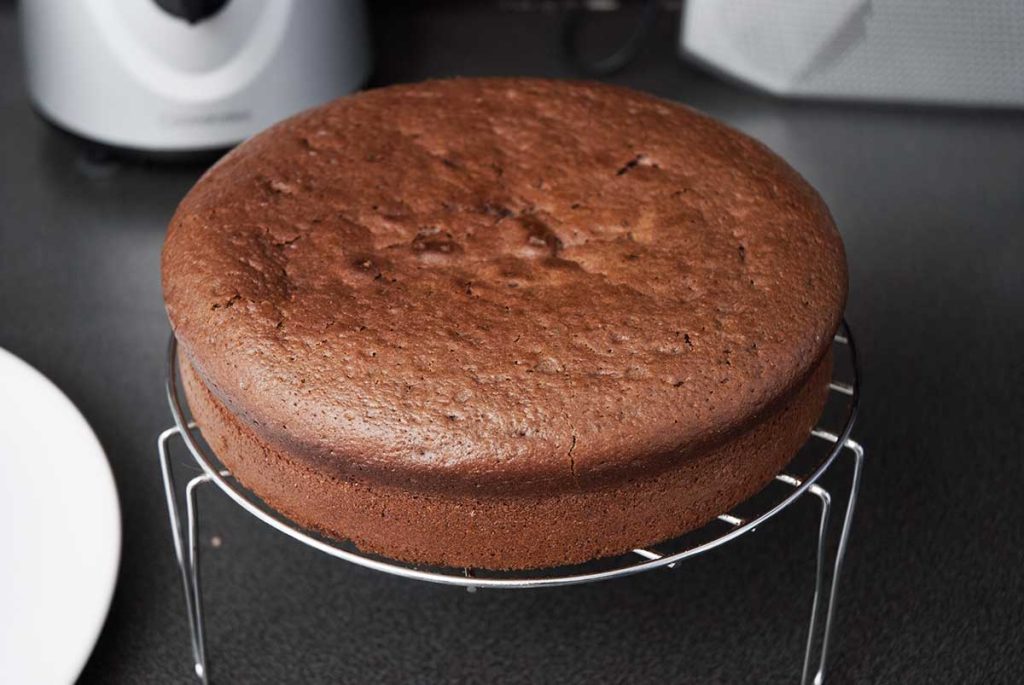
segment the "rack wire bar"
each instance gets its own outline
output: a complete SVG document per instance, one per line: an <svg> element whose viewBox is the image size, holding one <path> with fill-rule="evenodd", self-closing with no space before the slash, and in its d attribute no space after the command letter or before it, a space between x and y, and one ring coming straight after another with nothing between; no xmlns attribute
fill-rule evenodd
<svg viewBox="0 0 1024 685"><path fill-rule="evenodd" d="M840 426L833 431L818 427L810 434L826 453L813 457L798 475L780 472L772 483L783 491L765 504L759 502L753 514L745 511L770 490L772 486L697 531L656 547L667 550L638 549L615 559L568 567L510 573L471 569L434 568L409 564L359 551L351 545L304 529L269 508L238 483L201 441L198 426L187 419L178 386L176 343L173 336L168 349L166 392L175 425L159 434L157 444L175 553L186 602L195 675L204 685L210 678L205 638L200 566L198 490L212 482L233 501L263 523L319 551L363 567L409 579L463 587L474 592L477 588L518 589L573 585L627 576L659 568L675 568L683 560L711 550L754 530L808 492L821 503L817 540L814 587L801 679L802 685L823 684L835 616L840 572L845 557L864 460L864 449L850 437L859 398L859 369L853 337L845 320L834 339L834 348L842 352L849 363L851 380L833 380L829 390L847 401ZM833 557L829 560L833 502L831 494L817 482L843 452L853 456L852 479ZM172 438L179 438L203 472L189 480L184 490L186 514L182 519L169 447ZM788 472L798 466L799 456L787 468Z"/></svg>

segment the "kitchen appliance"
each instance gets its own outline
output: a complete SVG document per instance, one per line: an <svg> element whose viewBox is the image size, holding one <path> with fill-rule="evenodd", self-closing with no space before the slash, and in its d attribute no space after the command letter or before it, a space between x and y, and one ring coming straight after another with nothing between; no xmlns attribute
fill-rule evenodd
<svg viewBox="0 0 1024 685"><path fill-rule="evenodd" d="M1024 108L1024 4L1017 0L978 0L967 3L956 0L785 0L688 0L683 9L680 48L685 56L737 80L780 96L845 99L986 107Z"/></svg>
<svg viewBox="0 0 1024 685"><path fill-rule="evenodd" d="M40 113L59 127L90 140L115 147L154 152L188 152L229 147L286 116L359 88L368 76L371 60L366 9L360 0L76 0L22 0L21 22L30 96Z"/></svg>

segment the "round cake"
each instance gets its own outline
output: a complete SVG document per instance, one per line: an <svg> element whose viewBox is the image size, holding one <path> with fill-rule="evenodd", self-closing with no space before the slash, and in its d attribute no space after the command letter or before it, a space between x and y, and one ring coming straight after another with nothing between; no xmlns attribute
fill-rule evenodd
<svg viewBox="0 0 1024 685"><path fill-rule="evenodd" d="M599 84L525 79L456 79L382 88L347 97L288 119L239 146L205 174L182 202L169 227L162 258L163 290L179 353L183 385L193 416L216 455L248 489L292 520L376 553L413 563L497 569L524 569L576 563L663 541L700 526L763 488L805 442L824 406L831 372L830 344L844 309L847 276L842 243L824 202L798 174L764 145L688 108L632 91Z"/></svg>

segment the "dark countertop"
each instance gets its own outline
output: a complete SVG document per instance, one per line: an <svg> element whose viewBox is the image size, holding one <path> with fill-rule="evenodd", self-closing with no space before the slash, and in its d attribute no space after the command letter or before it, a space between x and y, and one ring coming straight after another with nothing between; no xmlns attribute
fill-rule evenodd
<svg viewBox="0 0 1024 685"><path fill-rule="evenodd" d="M868 448L868 462L843 583L831 675L836 683L1021 682L1024 678L1024 420L1024 269L1024 114L781 102L731 86L682 66L674 57L672 17L667 17L645 54L614 80L692 104L766 141L820 189L844 234L851 268L850 321L858 335L867 377L856 436ZM531 592L474 593L394 579L331 560L263 527L215 493L206 494L203 542L211 666L222 682L382 682L737 683L794 682L799 665L812 579L814 506L803 502L754 534L677 569L591 586ZM160 296L157 259L167 219L202 167L89 161L78 145L34 116L24 91L12 6L0 6L0 343L54 380L85 413L108 453L121 495L125 535L120 579L109 620L81 681L130 683L185 682L190 673L187 626L171 548L154 445L156 435L171 423L161 388L167 327ZM380 17L376 84L454 74L573 75L559 58L557 16L462 8Z"/></svg>

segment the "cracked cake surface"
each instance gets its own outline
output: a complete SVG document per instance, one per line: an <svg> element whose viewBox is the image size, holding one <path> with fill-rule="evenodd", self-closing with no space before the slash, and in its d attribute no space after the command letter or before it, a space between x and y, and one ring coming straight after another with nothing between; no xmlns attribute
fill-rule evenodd
<svg viewBox="0 0 1024 685"><path fill-rule="evenodd" d="M776 413L802 389L824 358L841 317L846 294L846 265L841 241L822 199L796 172L763 145L691 109L632 91L596 84L523 79L456 79L376 89L345 98L288 119L241 145L209 170L184 200L172 220L162 256L166 307L185 360L217 403L266 443L320 477L453 495L579 492L661 472L706 453Z"/></svg>

